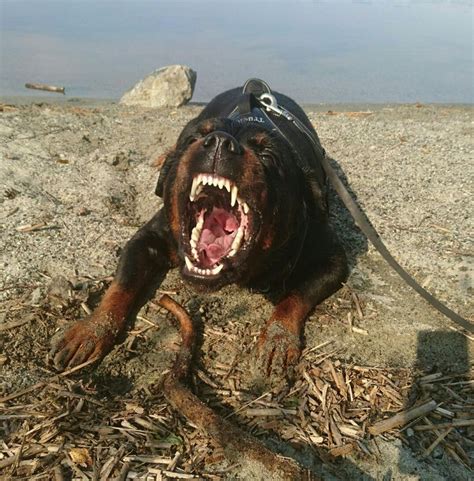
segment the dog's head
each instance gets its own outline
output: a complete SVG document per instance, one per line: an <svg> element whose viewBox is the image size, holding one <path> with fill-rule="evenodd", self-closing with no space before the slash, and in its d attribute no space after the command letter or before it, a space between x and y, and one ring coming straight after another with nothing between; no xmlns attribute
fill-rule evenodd
<svg viewBox="0 0 474 481"><path fill-rule="evenodd" d="M295 231L295 223L303 206L303 185L302 174L296 167L295 153L289 144L281 137L250 123L243 124L229 119L214 119L200 121L196 119L188 124L181 134L174 149L167 155L161 171L156 191L162 197L172 234L177 244L183 278L206 288L217 288L232 282L244 282L260 273L265 264L274 261L273 254L287 244Z"/></svg>

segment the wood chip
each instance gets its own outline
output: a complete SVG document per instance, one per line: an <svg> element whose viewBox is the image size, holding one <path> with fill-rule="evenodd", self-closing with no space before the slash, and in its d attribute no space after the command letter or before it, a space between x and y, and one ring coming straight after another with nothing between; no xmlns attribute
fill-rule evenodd
<svg viewBox="0 0 474 481"><path fill-rule="evenodd" d="M449 428L443 433L439 435L438 436L434 442L427 448L425 450L420 456L421 458L425 458L429 456L439 443L445 439L452 430L454 428Z"/></svg>
<svg viewBox="0 0 474 481"><path fill-rule="evenodd" d="M474 419L456 419L451 422L440 423L436 424L414 426L413 429L416 431L428 431L437 429L456 428L463 427L474 426Z"/></svg>
<svg viewBox="0 0 474 481"><path fill-rule="evenodd" d="M330 454L335 457L348 455L349 454L354 450L354 445L353 443L349 443L330 449L329 452Z"/></svg>
<svg viewBox="0 0 474 481"><path fill-rule="evenodd" d="M432 399L424 404L401 412L390 418L379 422L369 427L368 430L372 435L377 435L406 424L410 421L418 417L423 416L432 411L437 407L437 403Z"/></svg>

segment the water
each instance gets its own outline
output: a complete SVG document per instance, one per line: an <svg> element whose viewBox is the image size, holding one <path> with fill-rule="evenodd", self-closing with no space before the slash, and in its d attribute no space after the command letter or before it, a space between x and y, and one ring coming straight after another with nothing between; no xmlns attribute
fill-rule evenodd
<svg viewBox="0 0 474 481"><path fill-rule="evenodd" d="M443 1L421 2L403 0L350 2L288 1L151 1L85 1L1 0L0 95L39 95L24 88L24 82L43 82L66 86L67 95L100 98L117 98L143 76L161 66L178 63L187 64L198 72L194 101L206 101L220 91L241 84L249 77L258 76L268 81L273 88L288 93L298 101L309 103L362 102L414 102L473 103L473 2Z"/></svg>

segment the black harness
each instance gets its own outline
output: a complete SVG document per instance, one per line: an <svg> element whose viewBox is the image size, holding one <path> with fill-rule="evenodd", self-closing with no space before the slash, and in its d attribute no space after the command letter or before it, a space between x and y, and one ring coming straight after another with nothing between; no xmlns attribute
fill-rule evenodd
<svg viewBox="0 0 474 481"><path fill-rule="evenodd" d="M281 129L276 124L271 117L270 113L283 117L292 122L299 120L290 113L277 105L276 99L267 83L259 79L250 79L244 85L241 96L235 108L227 117L240 124L253 123L267 130L275 133L286 141L292 150L297 152L293 145ZM313 140L312 135L308 129L310 136L310 140ZM305 128L304 124L300 124Z"/></svg>
<svg viewBox="0 0 474 481"><path fill-rule="evenodd" d="M229 118L237 122L243 123L250 122L255 123L270 131L274 132L285 139L291 147L293 151L297 151L282 130L276 125L271 116L281 117L292 123L307 139L316 153L320 152L321 147L311 131L293 114L278 104L267 83L259 79L250 79L244 85L241 98L234 110L230 113ZM324 150L323 149L322 164L325 173L357 224L362 231L372 243L387 262L402 278L412 288L441 313L469 332L474 334L474 325L450 309L427 291L408 274L392 256L365 214L353 199L333 168ZM296 258L291 267L293 269L301 253L303 245L302 241Z"/></svg>
<svg viewBox="0 0 474 481"><path fill-rule="evenodd" d="M268 107L272 103L276 106L276 99L272 94L269 86L263 80L257 79L249 79L244 85L241 96L236 106L229 115L228 118L240 124L253 123L266 130L274 133L285 140L292 151L299 156L298 152L282 130L278 127L269 114ZM308 226L307 206L303 201L301 221L299 225L299 235L295 236L296 242L294 250L295 254L288 262L286 270L280 273L283 285L293 271L301 255L306 237ZM262 288L257 289L262 292L267 292L270 288L266 286Z"/></svg>

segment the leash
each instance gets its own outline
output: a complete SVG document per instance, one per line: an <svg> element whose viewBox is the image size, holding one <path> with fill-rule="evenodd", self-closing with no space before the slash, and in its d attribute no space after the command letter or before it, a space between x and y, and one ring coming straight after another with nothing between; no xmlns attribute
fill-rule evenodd
<svg viewBox="0 0 474 481"><path fill-rule="evenodd" d="M322 166L327 176L346 207L359 227L390 266L399 274L401 278L432 306L455 323L470 333L474 333L474 325L469 321L449 308L420 285L395 259L390 253L365 213L356 203L331 165L323 148ZM257 96L248 93L260 103L260 110L266 118L263 123L270 123L272 130L276 130L291 144L286 137L271 119L267 112L283 118L292 123L309 141L316 154L321 148L310 129L305 125L293 114L278 104L275 97L266 83L257 79L250 79L243 88L245 93L247 85L251 82L257 83L261 82L260 87L264 92Z"/></svg>

